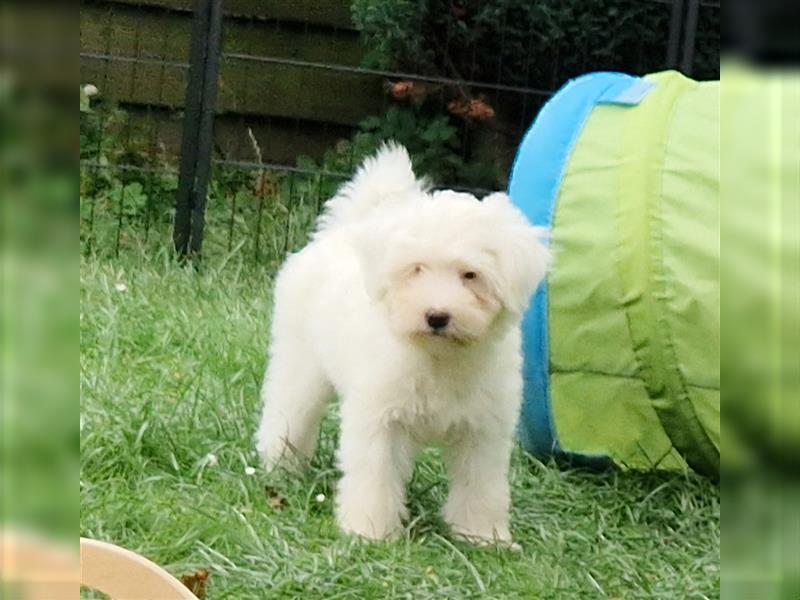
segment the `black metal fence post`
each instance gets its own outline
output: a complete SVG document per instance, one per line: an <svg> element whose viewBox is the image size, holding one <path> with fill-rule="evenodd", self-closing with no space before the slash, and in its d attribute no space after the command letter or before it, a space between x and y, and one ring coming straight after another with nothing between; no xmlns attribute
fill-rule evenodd
<svg viewBox="0 0 800 600"><path fill-rule="evenodd" d="M667 46L667 51L665 63L668 69L674 69L678 67L678 59L680 40L682 29L684 0L672 0L672 4L669 29L669 34Z"/></svg>
<svg viewBox="0 0 800 600"><path fill-rule="evenodd" d="M681 71L686 75L690 76L693 71L699 11L699 0L688 0L687 14L684 26L684 44L681 65Z"/></svg>
<svg viewBox="0 0 800 600"><path fill-rule="evenodd" d="M222 21L222 0L195 0L193 8L193 24L191 40L190 64L187 84L181 148L180 172L175 204L176 209L173 237L176 250L182 256L200 251L202 243L208 179L210 169L220 52Z"/></svg>
<svg viewBox="0 0 800 600"><path fill-rule="evenodd" d="M666 59L666 67L670 69L678 69L687 76L691 76L694 69L694 62L696 50L696 39L700 6L700 0L672 0L672 7L670 20ZM681 52L681 39L683 43Z"/></svg>
<svg viewBox="0 0 800 600"><path fill-rule="evenodd" d="M219 63L221 51L222 15L223 0L211 0L205 75L203 86L203 99L199 130L191 229L190 253L199 254L203 241L208 184L213 146L213 135L218 83Z"/></svg>

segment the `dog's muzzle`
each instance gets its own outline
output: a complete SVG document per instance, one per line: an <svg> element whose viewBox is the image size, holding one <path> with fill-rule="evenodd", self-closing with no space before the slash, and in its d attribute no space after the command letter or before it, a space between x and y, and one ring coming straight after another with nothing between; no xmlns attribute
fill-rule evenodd
<svg viewBox="0 0 800 600"><path fill-rule="evenodd" d="M428 325L434 333L440 333L445 329L450 321L450 313L439 311L430 311L426 313L426 321Z"/></svg>

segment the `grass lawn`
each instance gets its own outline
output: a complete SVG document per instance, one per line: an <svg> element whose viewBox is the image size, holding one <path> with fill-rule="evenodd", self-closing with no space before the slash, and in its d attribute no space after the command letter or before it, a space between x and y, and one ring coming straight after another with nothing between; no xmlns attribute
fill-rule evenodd
<svg viewBox="0 0 800 600"><path fill-rule="evenodd" d="M80 488L82 501L81 534L118 543L145 554L178 576L200 568L210 571L206 598L554 598L719 598L719 490L715 485L692 475L670 474L591 473L557 470L516 451L512 468L513 507L512 529L522 551L477 548L450 540L437 512L446 493L446 482L436 450L421 456L409 491L412 521L403 540L372 545L338 534L332 515L332 496L337 475L332 457L336 443L335 415L326 420L317 457L305 476L267 475L259 466L252 447L268 336L269 281L266 273L242 268L236 256L223 265L205 264L199 273L161 257L139 258L124 256L114 262L85 258L82 264L81 355L82 411Z"/></svg>

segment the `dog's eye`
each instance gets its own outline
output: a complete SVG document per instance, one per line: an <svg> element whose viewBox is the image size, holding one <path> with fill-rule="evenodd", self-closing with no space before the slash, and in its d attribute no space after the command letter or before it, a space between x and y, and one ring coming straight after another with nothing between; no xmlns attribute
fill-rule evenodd
<svg viewBox="0 0 800 600"><path fill-rule="evenodd" d="M414 266L413 272L414 274L418 274L422 272L423 268L423 266L419 264L418 264Z"/></svg>
<svg viewBox="0 0 800 600"><path fill-rule="evenodd" d="M462 274L463 278L467 280L473 280L477 278L477 273L473 271L468 271Z"/></svg>

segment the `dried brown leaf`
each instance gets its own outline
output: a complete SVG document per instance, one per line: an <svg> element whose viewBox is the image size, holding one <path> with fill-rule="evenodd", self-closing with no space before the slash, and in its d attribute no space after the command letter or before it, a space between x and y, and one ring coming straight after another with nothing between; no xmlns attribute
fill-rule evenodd
<svg viewBox="0 0 800 600"><path fill-rule="evenodd" d="M433 89L433 87L423 82L407 80L386 82L385 87L388 92L397 100L423 100Z"/></svg>
<svg viewBox="0 0 800 600"><path fill-rule="evenodd" d="M265 488L265 492L269 506L273 509L278 510L282 509L288 505L288 501L276 490L268 486Z"/></svg>
<svg viewBox="0 0 800 600"><path fill-rule="evenodd" d="M494 109L482 98L472 98L470 99L459 99L451 101L448 105L449 112L454 115L468 120L479 121L484 121L491 120L495 115Z"/></svg>
<svg viewBox="0 0 800 600"><path fill-rule="evenodd" d="M206 586L206 582L209 577L209 572L204 569L200 569L189 574L181 576L180 580L198 599L202 600L205 598Z"/></svg>

